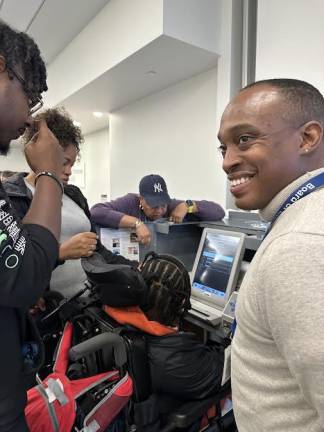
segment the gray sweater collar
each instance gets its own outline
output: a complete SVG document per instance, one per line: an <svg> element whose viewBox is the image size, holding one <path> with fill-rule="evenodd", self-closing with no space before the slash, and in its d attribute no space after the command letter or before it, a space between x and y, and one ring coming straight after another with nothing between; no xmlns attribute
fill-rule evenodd
<svg viewBox="0 0 324 432"><path fill-rule="evenodd" d="M302 184L312 177L322 172L324 172L324 168L320 168L306 173L300 177L295 180L278 193L270 202L266 207L260 210L260 215L262 219L268 222L272 222L271 221L280 207L294 190L298 188Z"/></svg>

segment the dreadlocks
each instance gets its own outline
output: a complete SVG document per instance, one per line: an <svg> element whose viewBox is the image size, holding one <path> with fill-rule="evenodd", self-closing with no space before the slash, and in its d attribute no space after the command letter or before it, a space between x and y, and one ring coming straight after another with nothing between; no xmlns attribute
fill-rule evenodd
<svg viewBox="0 0 324 432"><path fill-rule="evenodd" d="M26 93L40 97L41 93L47 90L46 77L46 68L43 60L41 57L39 49L33 40L26 33L15 31L2 21L0 21L0 54L5 58L8 69L15 69L15 67L20 66L22 70L28 88L24 89Z"/></svg>
<svg viewBox="0 0 324 432"><path fill-rule="evenodd" d="M190 308L190 298L191 288L189 275L183 264L174 257L166 255L160 255L150 252L145 257L142 268L142 275L147 284L149 290L148 297L148 308L154 311L154 319L165 325L174 326L178 324L182 317Z"/></svg>

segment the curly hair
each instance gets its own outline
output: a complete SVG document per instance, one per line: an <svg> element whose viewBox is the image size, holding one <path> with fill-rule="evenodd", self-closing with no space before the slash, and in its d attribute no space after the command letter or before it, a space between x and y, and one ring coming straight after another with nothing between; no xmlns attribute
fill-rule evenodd
<svg viewBox="0 0 324 432"><path fill-rule="evenodd" d="M79 127L74 125L71 117L67 111L62 107L58 108L54 108L45 110L39 113L34 117L36 121L42 119L46 121L48 127L52 132L58 140L61 146L65 148L72 144L74 145L78 153L80 150L80 146L83 141L83 136ZM27 128L23 138L25 142L28 142L32 137L34 133L33 128Z"/></svg>
<svg viewBox="0 0 324 432"><path fill-rule="evenodd" d="M40 97L42 93L48 89L46 81L46 67L42 58L38 47L32 38L23 32L19 32L11 28L4 22L0 20L0 54L5 58L8 70L15 69L16 66L21 67L27 88L24 88L25 93L32 98L35 96Z"/></svg>
<svg viewBox="0 0 324 432"><path fill-rule="evenodd" d="M158 255L153 252L151 252L146 255L142 265L141 273L148 287L148 305L146 310L153 310L154 319L164 325L173 326L178 325L184 315L191 307L190 301L191 287L190 280L188 272L181 261L172 256L166 255Z"/></svg>

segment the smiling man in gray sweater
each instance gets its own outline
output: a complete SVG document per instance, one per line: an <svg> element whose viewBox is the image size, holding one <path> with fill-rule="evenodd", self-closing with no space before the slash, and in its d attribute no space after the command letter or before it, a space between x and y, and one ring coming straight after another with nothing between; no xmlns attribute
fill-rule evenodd
<svg viewBox="0 0 324 432"><path fill-rule="evenodd" d="M324 106L323 96L312 86L302 81L285 79L277 79L254 83L241 91L227 107L222 118L219 136L223 158L223 167L229 178L237 206L245 210L260 209L264 219L272 223L270 231L257 252L241 287L236 312L238 324L232 347L232 380L234 409L239 432L324 432L324 187L324 144L323 140Z"/></svg>

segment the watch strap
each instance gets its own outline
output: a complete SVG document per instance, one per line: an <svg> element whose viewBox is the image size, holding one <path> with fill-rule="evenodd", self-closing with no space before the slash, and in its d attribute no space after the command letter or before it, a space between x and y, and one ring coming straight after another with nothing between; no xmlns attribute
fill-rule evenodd
<svg viewBox="0 0 324 432"><path fill-rule="evenodd" d="M185 201L185 203L187 207L187 213L193 213L194 209L194 203L193 201L188 199L188 200Z"/></svg>

